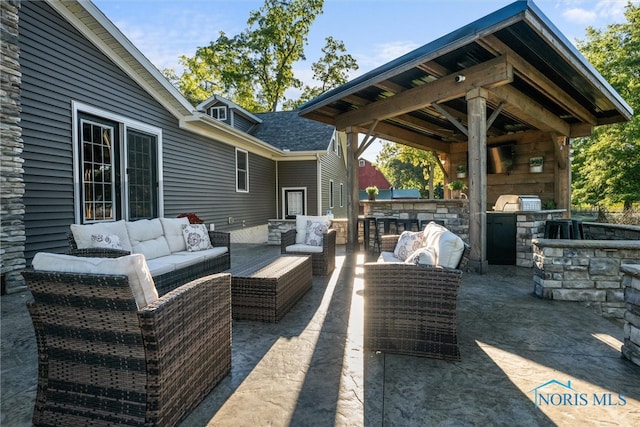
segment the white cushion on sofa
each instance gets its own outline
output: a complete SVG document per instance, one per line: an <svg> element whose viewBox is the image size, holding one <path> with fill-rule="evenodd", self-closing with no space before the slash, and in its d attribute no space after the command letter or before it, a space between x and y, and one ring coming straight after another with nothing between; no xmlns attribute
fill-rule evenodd
<svg viewBox="0 0 640 427"><path fill-rule="evenodd" d="M433 248L437 257L437 265L450 268L456 268L462 256L465 245L461 238L456 235L443 226L432 222L428 224L424 231L424 246Z"/></svg>
<svg viewBox="0 0 640 427"><path fill-rule="evenodd" d="M388 263L393 262L402 263L403 261L395 256L393 252L385 251L381 251L379 257L376 262L383 262Z"/></svg>
<svg viewBox="0 0 640 427"><path fill-rule="evenodd" d="M82 273L112 275L126 275L134 298L139 309L144 307L158 299L158 294L152 276L145 260L145 256L141 254L133 254L116 258L102 258L84 257L40 252L35 255L32 262L34 270L70 273Z"/></svg>
<svg viewBox="0 0 640 427"><path fill-rule="evenodd" d="M189 224L188 218L184 217L182 218L160 218L166 240L172 253L178 252L187 250L183 234L182 226Z"/></svg>
<svg viewBox="0 0 640 427"><path fill-rule="evenodd" d="M96 247L92 241L92 235L117 235L119 238L119 243L123 250L132 252L132 246L130 241L126 224L124 220L112 222L104 222L92 224L71 224L70 229L74 237L78 249L84 249Z"/></svg>
<svg viewBox="0 0 640 427"><path fill-rule="evenodd" d="M412 253L405 261L405 263L423 265L437 265L437 257L434 248L430 247L421 247Z"/></svg>
<svg viewBox="0 0 640 427"><path fill-rule="evenodd" d="M326 224L327 228L331 225L331 221L325 216L316 216L296 215L296 244L305 244L307 235L307 221L318 223L322 223Z"/></svg>
<svg viewBox="0 0 640 427"><path fill-rule="evenodd" d="M164 235L164 231L160 219L156 218L151 220L146 219L130 222L126 222L127 229L132 248L134 253L140 253L144 254L147 260L151 260L163 256L172 254L168 243Z"/></svg>
<svg viewBox="0 0 640 427"><path fill-rule="evenodd" d="M290 245L286 247L286 253L323 253L323 246L316 246L308 245L304 244L298 244Z"/></svg>

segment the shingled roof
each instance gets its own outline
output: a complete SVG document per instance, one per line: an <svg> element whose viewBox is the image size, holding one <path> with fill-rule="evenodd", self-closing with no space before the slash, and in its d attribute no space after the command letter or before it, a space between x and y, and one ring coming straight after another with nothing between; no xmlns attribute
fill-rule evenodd
<svg viewBox="0 0 640 427"><path fill-rule="evenodd" d="M297 111L279 111L281 112L260 113L255 115L261 119L262 123L258 125L251 133L255 137L273 146L282 150L299 151L322 151L326 150L333 136L335 128L334 126L308 119L299 116Z"/></svg>

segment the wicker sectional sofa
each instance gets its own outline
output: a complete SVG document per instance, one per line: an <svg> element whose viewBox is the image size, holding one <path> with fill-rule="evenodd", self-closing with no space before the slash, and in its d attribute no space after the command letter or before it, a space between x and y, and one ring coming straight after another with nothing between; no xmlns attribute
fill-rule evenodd
<svg viewBox="0 0 640 427"><path fill-rule="evenodd" d="M421 263L420 257L415 257L406 262L396 256L402 252L399 247L400 236L383 236L379 261L364 264L365 291L364 296L364 350L412 355L456 361L460 359L457 336L456 314L458 289L462 279L462 271L468 263L469 246L442 226L432 223L425 228L422 245L428 244L415 250L427 254L428 261ZM453 263L454 268L436 265L440 254L445 262ZM449 243L456 248L455 253L441 254ZM438 238L437 234L444 236L448 243Z"/></svg>
<svg viewBox="0 0 640 427"><path fill-rule="evenodd" d="M144 255L159 295L163 295L172 290L177 286L204 276L225 271L230 268L230 235L224 232L208 231L202 226L201 228L208 234L211 245L209 249L189 250L182 226L193 227L186 218L157 218L152 220L122 221L84 225L71 224L71 231L68 235L69 245L68 254L86 257L118 257L132 253L140 253Z"/></svg>

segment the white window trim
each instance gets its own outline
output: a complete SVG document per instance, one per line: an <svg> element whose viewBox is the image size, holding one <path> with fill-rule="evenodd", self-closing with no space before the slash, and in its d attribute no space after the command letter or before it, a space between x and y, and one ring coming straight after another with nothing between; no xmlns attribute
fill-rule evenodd
<svg viewBox="0 0 640 427"><path fill-rule="evenodd" d="M209 115L214 118L221 121L226 121L227 119L227 107L225 106L212 106L214 107L210 107L209 111L210 111ZM214 110L216 111L216 116L212 115Z"/></svg>
<svg viewBox="0 0 640 427"><path fill-rule="evenodd" d="M329 182L329 208L334 208L334 199L335 187L334 180L330 179Z"/></svg>
<svg viewBox="0 0 640 427"><path fill-rule="evenodd" d="M343 207L344 205L344 184L342 183L339 184L340 188L340 207Z"/></svg>
<svg viewBox="0 0 640 427"><path fill-rule="evenodd" d="M163 170L162 129L116 114L85 104L76 101L72 101L72 143L74 187L74 207L75 223L80 224L82 220L82 210L81 202L82 190L81 186L82 182L82 172L80 166L80 157L78 136L79 116L82 113L93 115L97 117L116 122L122 125L121 133L119 136L120 146L118 147L121 153L125 152L125 141L128 127L150 134L155 135L157 139L157 151L158 193L158 217L164 217ZM127 191L122 191L122 198L121 203L124 208L124 219L129 220L129 213L128 209L129 203ZM123 173L124 178L123 187L128 189L128 177L126 173ZM122 163L122 167L125 171L128 166L126 156L123 156Z"/></svg>
<svg viewBox="0 0 640 427"><path fill-rule="evenodd" d="M243 193L249 193L249 155L248 151L235 147L235 170L236 188L236 192ZM246 189L239 189L238 184L239 184L238 179L238 152L244 153L246 157Z"/></svg>
<svg viewBox="0 0 640 427"><path fill-rule="evenodd" d="M281 215L282 219L286 219L286 203L285 196L287 191L303 191L304 210L303 215L307 215L307 210L308 206L307 199L307 193L308 195L307 187L281 187L281 197L282 201L281 206Z"/></svg>

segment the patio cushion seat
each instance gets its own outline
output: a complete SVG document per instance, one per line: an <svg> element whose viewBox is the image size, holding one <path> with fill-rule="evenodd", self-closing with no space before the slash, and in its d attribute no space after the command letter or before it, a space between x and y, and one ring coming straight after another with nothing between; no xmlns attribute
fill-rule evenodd
<svg viewBox="0 0 640 427"><path fill-rule="evenodd" d="M317 246L302 244L293 244L295 245L290 245L286 247L286 252L289 253L322 253L323 248L321 247L323 246Z"/></svg>

